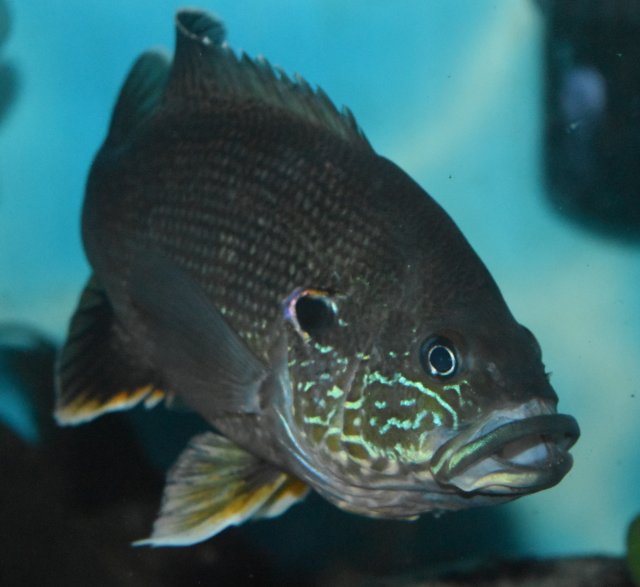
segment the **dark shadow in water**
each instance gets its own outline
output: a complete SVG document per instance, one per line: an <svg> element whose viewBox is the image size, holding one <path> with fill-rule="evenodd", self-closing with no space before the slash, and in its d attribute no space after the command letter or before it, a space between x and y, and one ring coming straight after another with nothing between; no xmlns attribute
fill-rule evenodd
<svg viewBox="0 0 640 587"><path fill-rule="evenodd" d="M13 65L5 63L0 64L0 124L1 126L9 114L11 105L14 103L18 93L19 79L17 71Z"/></svg>
<svg viewBox="0 0 640 587"><path fill-rule="evenodd" d="M0 46L5 42L8 36L10 27L10 21L8 9L6 4L4 0L0 0Z"/></svg>
<svg viewBox="0 0 640 587"><path fill-rule="evenodd" d="M235 586L249 584L272 586L289 585L277 579L266 553L258 551L241 534L225 533L214 540L189 548L166 549L133 548L130 542L148 535L157 510L163 482L162 472L151 466L127 419L121 414L105 416L88 425L74 428L59 428L52 419L54 347L31 329L0 326L0 399L6 398L6 381L23 392L25 403L38 420L40 443L27 443L4 425L0 428L0 586L39 585L145 587L165 586L186 587L198 585Z"/></svg>
<svg viewBox="0 0 640 587"><path fill-rule="evenodd" d="M2 323L0 327L0 398L4 403L2 412L6 419L10 420L23 436L35 443L40 433L50 427L51 415L53 380L52 366L55 358L56 348L52 342L35 329L15 323Z"/></svg>
<svg viewBox="0 0 640 587"><path fill-rule="evenodd" d="M253 541L269 553L270 560L277 565L284 578L303 577L312 582L323 577L348 574L373 577L412 573L446 564L497 558L514 552L517 542L516 529L504 511L499 508L478 508L462 512L449 513L438 517L428 514L413 522L374 520L342 512L315 494L311 494L305 503L294 507L280 518L247 525L232 531L251 536Z"/></svg>
<svg viewBox="0 0 640 587"><path fill-rule="evenodd" d="M0 125L4 122L10 110L10 106L15 100L17 96L19 83L19 79L17 71L11 63L6 63L0 60ZM10 22L9 13L5 2L0 0L0 48L3 46L8 36L10 28Z"/></svg>

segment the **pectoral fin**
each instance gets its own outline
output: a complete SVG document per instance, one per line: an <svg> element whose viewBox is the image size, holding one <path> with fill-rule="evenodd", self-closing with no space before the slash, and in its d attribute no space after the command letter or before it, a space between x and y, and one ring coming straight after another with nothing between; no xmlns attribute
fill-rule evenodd
<svg viewBox="0 0 640 587"><path fill-rule="evenodd" d="M259 408L259 391L268 373L265 367L233 329L197 280L161 253L154 250L145 250L138 255L132 266L130 293L132 301L148 333L147 349L152 363L162 370L162 379L168 388L181 394L185 401L205 417L222 412L257 412Z"/></svg>
<svg viewBox="0 0 640 587"><path fill-rule="evenodd" d="M246 520L279 515L306 495L308 488L304 483L252 455L218 434L208 432L194 438L180 457L169 474L163 497L160 515L156 521L150 538L138 541L135 545L169 546L190 545L212 537L229 526L242 524Z"/></svg>

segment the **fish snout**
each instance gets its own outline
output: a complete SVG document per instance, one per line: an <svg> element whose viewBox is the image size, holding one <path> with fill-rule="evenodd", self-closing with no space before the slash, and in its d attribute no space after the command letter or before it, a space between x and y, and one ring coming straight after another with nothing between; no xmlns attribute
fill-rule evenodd
<svg viewBox="0 0 640 587"><path fill-rule="evenodd" d="M498 418L470 432L461 433L444 444L435 452L430 469L435 479L441 484L454 487L462 491L494 495L515 495L535 492L555 485L569 472L573 461L569 451L581 433L574 417L562 414L541 414L507 421L503 418Z"/></svg>

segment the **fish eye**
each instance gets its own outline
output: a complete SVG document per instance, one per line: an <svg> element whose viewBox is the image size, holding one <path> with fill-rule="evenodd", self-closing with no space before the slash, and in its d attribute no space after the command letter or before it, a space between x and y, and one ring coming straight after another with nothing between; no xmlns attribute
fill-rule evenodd
<svg viewBox="0 0 640 587"><path fill-rule="evenodd" d="M452 376L456 373L458 366L458 362L457 357L453 343L448 338L441 336L427 338L420 347L420 359L421 365L425 372L434 377L441 378L447 378Z"/></svg>
<svg viewBox="0 0 640 587"><path fill-rule="evenodd" d="M290 299L288 306L288 316L292 321L296 329L304 338L311 337L316 337L324 332L333 326L336 320L337 312L337 305L327 292L318 290L302 290L295 293Z"/></svg>

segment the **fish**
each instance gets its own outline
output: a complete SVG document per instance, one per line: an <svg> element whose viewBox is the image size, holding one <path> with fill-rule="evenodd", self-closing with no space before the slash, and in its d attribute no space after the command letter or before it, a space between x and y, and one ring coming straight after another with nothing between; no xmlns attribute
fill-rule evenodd
<svg viewBox="0 0 640 587"><path fill-rule="evenodd" d="M82 241L92 271L75 312L56 367L56 420L63 425L80 424L109 412L159 404L185 406L199 414L211 428L193 438L168 473L160 510L149 537L136 544L156 546L188 545L210 538L233 524L280 515L312 490L343 510L369 517L412 520L423 514L503 502L556 485L572 467L570 449L580 435L575 418L557 411L558 397L551 386L535 336L514 319L490 273L446 211L398 166L376 153L348 108L338 110L326 94L299 76L290 77L264 59L235 53L225 42L225 27L217 17L196 9L177 11L174 58L154 49L143 53L132 67L117 99L107 136L90 169L82 213Z"/></svg>

